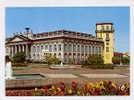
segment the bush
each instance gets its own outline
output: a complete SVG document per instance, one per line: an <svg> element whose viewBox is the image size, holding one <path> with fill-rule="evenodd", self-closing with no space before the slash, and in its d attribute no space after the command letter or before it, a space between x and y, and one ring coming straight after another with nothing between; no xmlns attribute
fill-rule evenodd
<svg viewBox="0 0 134 100"><path fill-rule="evenodd" d="M120 64L121 59L122 58L118 56L114 56L112 59L113 64Z"/></svg>
<svg viewBox="0 0 134 100"><path fill-rule="evenodd" d="M32 63L39 64L47 64L47 62L43 61L32 61Z"/></svg>
<svg viewBox="0 0 134 100"><path fill-rule="evenodd" d="M22 63L26 61L26 57L24 52L19 52L15 54L13 58L13 62L18 63Z"/></svg>
<svg viewBox="0 0 134 100"><path fill-rule="evenodd" d="M104 64L103 58L100 56L97 55L93 56L89 56L85 62L86 65L95 64Z"/></svg>
<svg viewBox="0 0 134 100"><path fill-rule="evenodd" d="M130 58L128 57L124 57L114 56L112 59L113 64L118 64L122 63L125 64L129 64L130 60Z"/></svg>
<svg viewBox="0 0 134 100"><path fill-rule="evenodd" d="M122 59L122 63L125 64L129 64L130 60L130 58L128 57L123 57Z"/></svg>
<svg viewBox="0 0 134 100"><path fill-rule="evenodd" d="M45 56L45 61L48 65L55 64L60 64L61 61L57 58L54 56L55 57L51 56Z"/></svg>
<svg viewBox="0 0 134 100"><path fill-rule="evenodd" d="M113 65L108 65L110 64L106 65L97 65L96 68L93 69L114 69Z"/></svg>
<svg viewBox="0 0 134 100"><path fill-rule="evenodd" d="M84 65L81 67L85 68L96 69L114 69L114 66L109 64L102 64L98 65Z"/></svg>

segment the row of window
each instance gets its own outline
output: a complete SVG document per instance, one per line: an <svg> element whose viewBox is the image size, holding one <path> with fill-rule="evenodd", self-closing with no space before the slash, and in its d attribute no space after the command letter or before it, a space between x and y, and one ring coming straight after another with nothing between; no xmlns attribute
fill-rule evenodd
<svg viewBox="0 0 134 100"><path fill-rule="evenodd" d="M32 48L32 52L41 52L43 49L48 50L50 51L48 52L56 51L54 52L59 51L61 51L61 44L56 45L56 44L52 45L46 45L42 46L44 45L38 46L33 46Z"/></svg>
<svg viewBox="0 0 134 100"><path fill-rule="evenodd" d="M102 28L102 30L112 30L112 26L101 26Z"/></svg>
<svg viewBox="0 0 134 100"><path fill-rule="evenodd" d="M88 52L92 54L97 54L102 52L101 47L90 46L86 46L82 45L80 48L80 45L74 45L68 44L70 45L66 44L65 43L64 50L66 52L73 52L71 51L76 52L84 52L88 53Z"/></svg>
<svg viewBox="0 0 134 100"><path fill-rule="evenodd" d="M90 46L86 46L82 45L81 46L79 45L65 44L64 47L64 51L67 52L84 52L82 53L86 52L84 53L96 54L100 54L102 51L101 47ZM40 52L44 49L50 51L48 52L52 52L61 51L62 47L61 48L61 44L56 45L56 44L52 45L48 45L42 46L44 45L40 46L33 46L32 52Z"/></svg>
<svg viewBox="0 0 134 100"><path fill-rule="evenodd" d="M84 55L74 54L76 55L72 54L71 55L69 54L64 54L65 59L70 58L87 58L88 56L92 56L90 55ZM42 55L38 54L33 54L32 57L34 59L42 59L45 55L46 56L51 55L53 54L49 53L44 53L44 56ZM56 54L55 52L53 55L53 56L57 56L56 57L58 56L58 58L61 58L61 53ZM99 55L100 55L100 54L99 53Z"/></svg>

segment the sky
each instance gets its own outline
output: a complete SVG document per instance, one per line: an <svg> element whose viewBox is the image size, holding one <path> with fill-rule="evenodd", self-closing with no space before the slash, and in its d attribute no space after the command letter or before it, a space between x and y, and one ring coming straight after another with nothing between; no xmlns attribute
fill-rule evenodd
<svg viewBox="0 0 134 100"><path fill-rule="evenodd" d="M9 37L13 36L13 33L26 31L25 30L25 27L30 27L32 30L34 34L42 32L45 32L59 30L65 29L63 30L69 30L81 32L85 32L89 34L91 34L95 36L95 24L99 22L111 22L114 24L115 34L114 32L115 38L115 51L120 52L129 52L129 39L130 25L129 27L130 21L130 11L129 7L10 7L6 8L6 33L6 37Z"/></svg>

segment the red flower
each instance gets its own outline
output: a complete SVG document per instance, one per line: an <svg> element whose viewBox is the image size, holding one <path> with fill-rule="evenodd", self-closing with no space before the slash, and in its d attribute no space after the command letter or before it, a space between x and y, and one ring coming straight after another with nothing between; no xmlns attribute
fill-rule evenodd
<svg viewBox="0 0 134 100"><path fill-rule="evenodd" d="M43 86L43 89L48 89L49 87L50 86L47 85Z"/></svg>
<svg viewBox="0 0 134 100"><path fill-rule="evenodd" d="M62 86L61 88L60 86L61 91L64 91L65 89L66 88Z"/></svg>
<svg viewBox="0 0 134 100"><path fill-rule="evenodd" d="M61 85L65 85L64 82L60 82Z"/></svg>
<svg viewBox="0 0 134 100"><path fill-rule="evenodd" d="M73 81L72 83L72 87L75 88L77 87L78 83Z"/></svg>

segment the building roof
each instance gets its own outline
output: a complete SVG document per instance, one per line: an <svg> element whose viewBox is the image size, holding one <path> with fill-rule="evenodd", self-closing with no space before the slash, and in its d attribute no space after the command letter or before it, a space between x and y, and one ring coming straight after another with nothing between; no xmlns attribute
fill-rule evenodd
<svg viewBox="0 0 134 100"><path fill-rule="evenodd" d="M60 38L68 39L66 38L71 39L76 39L77 38L82 40L97 41L102 42L104 41L100 39L95 37L94 35L93 37L93 35L81 32L77 32L68 30L57 30L55 31L45 32L34 34L33 35L31 39L30 37L28 38L26 34L25 36L22 34L17 34L12 37L13 38L7 39L8 41L6 42L9 42L13 40L14 38L18 37L24 40L29 41L44 41L49 39L51 38L46 36L48 36L52 33L53 34L60 34L64 33L64 35L58 35L60 36L56 35L55 37L52 36L53 39L59 38L62 39ZM66 33L67 35L68 36L65 35ZM77 36L79 37L74 37ZM89 36L89 40L88 38Z"/></svg>
<svg viewBox="0 0 134 100"><path fill-rule="evenodd" d="M82 32L79 32L68 30L57 30L55 31L45 32L33 34L33 36L44 35L50 33L74 33L82 35L92 36L93 35Z"/></svg>
<svg viewBox="0 0 134 100"><path fill-rule="evenodd" d="M111 22L107 23L96 23L96 25L98 25L109 24L113 25L113 23L109 23Z"/></svg>

